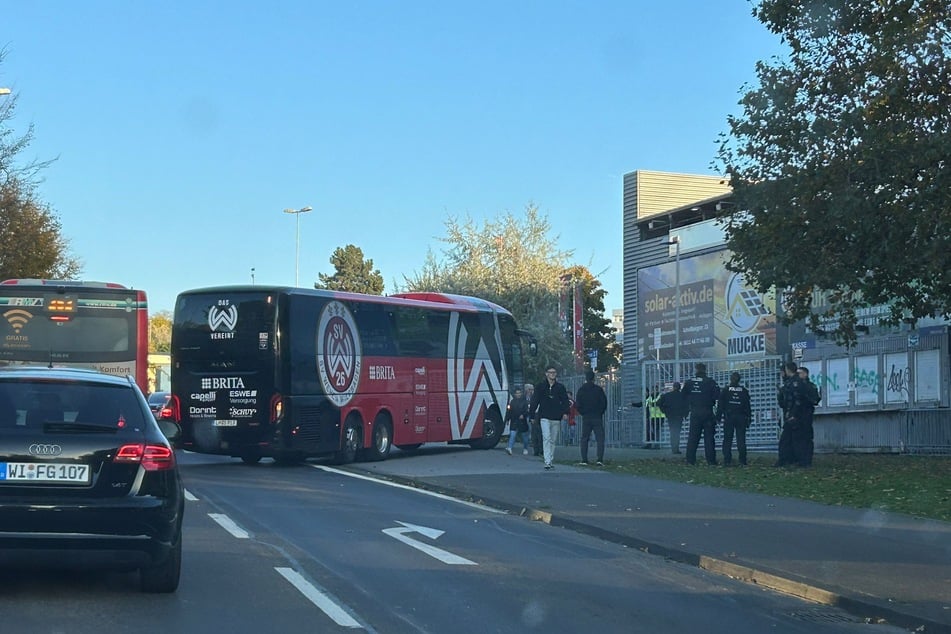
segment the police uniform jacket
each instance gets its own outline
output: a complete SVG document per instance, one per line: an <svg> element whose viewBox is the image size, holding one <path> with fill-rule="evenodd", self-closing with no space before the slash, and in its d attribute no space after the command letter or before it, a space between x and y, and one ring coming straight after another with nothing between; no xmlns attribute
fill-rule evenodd
<svg viewBox="0 0 951 634"><path fill-rule="evenodd" d="M687 400L691 416L702 417L714 417L714 408L718 400L720 391L715 381L708 377L698 377L687 380L682 388Z"/></svg>
<svg viewBox="0 0 951 634"><path fill-rule="evenodd" d="M742 423L749 424L751 417L751 411L750 396L748 390L744 386L738 385L730 385L723 388L721 391L717 409L718 413L718 418L728 420L733 423Z"/></svg>

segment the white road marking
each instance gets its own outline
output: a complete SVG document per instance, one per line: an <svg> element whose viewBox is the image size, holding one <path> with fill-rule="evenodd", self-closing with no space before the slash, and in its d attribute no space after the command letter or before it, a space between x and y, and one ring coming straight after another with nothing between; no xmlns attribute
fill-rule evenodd
<svg viewBox="0 0 951 634"><path fill-rule="evenodd" d="M185 499L189 501L197 501L198 499L197 497L192 494L189 490L185 489L184 492Z"/></svg>
<svg viewBox="0 0 951 634"><path fill-rule="evenodd" d="M434 540L443 535L444 531L398 521L396 523L403 524L403 528L394 528L382 529L382 532L444 563L451 565L478 565L477 563L452 553L418 541L405 535L405 533L417 532L430 539Z"/></svg>
<svg viewBox="0 0 951 634"><path fill-rule="evenodd" d="M249 533L236 524L233 520L226 515L214 513L208 513L209 517L219 524L223 528L236 538L241 539L247 539L250 537Z"/></svg>
<svg viewBox="0 0 951 634"><path fill-rule="evenodd" d="M310 464L311 467L328 472L364 480L434 497L440 499L456 503L483 511L498 514L506 514L506 511L497 509L455 498L439 493L417 488L402 484L391 482L368 476L334 468L316 464Z"/></svg>
<svg viewBox="0 0 951 634"><path fill-rule="evenodd" d="M275 570L285 578L322 611L336 623L343 627L363 629L361 625L348 614L346 610L325 594L320 591L293 569L285 567L275 567Z"/></svg>

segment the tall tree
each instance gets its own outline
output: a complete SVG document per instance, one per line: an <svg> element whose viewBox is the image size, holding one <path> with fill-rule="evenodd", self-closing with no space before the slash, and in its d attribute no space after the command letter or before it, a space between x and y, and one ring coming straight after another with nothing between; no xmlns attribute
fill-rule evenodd
<svg viewBox="0 0 951 634"><path fill-rule="evenodd" d="M789 57L756 64L759 85L741 98L742 114L728 118L729 131L719 147L718 166L729 175L737 205L722 217L733 256L730 265L763 291L775 286L781 294L787 321L806 318L812 327L833 332L840 343L855 343L856 309L873 305L889 305L888 325L933 316L951 317L951 7L945 0L823 0L763 0L753 14L790 46ZM813 300L820 297L829 304L818 310Z"/></svg>
<svg viewBox="0 0 951 634"><path fill-rule="evenodd" d="M29 144L33 137L33 126L29 126L26 133L18 136L9 125L15 113L16 94L0 95L0 280L12 278L42 278L65 279L75 277L81 270L81 262L70 255L68 241L62 236L60 221L49 205L37 199L36 186L37 173L50 162L18 162L18 156ZM0 63L6 53L0 49Z"/></svg>
<svg viewBox="0 0 951 634"><path fill-rule="evenodd" d="M331 264L335 267L334 275L319 274L319 282L315 284L315 288L322 289L353 292L375 295L382 295L384 288L384 281L378 269L373 269L373 259L364 259L363 250L353 244L349 244L344 247L335 249L330 259Z"/></svg>
<svg viewBox="0 0 951 634"><path fill-rule="evenodd" d="M558 317L558 298L560 287L560 276L566 268L571 252L559 249L548 218L532 203L520 214L505 213L492 220L487 219L479 223L468 217L449 217L446 222L446 236L439 239L447 245L440 260L430 251L421 272L412 277L404 277L406 290L446 292L480 297L498 304L510 310L520 327L533 333L538 341L539 355L525 359L529 379L539 379L546 365L552 364L568 372L573 367L572 350L559 328Z"/></svg>
<svg viewBox="0 0 951 634"><path fill-rule="evenodd" d="M172 323L172 313L167 310L155 312L149 319L149 353L166 353L170 352L170 346Z"/></svg>
<svg viewBox="0 0 951 634"><path fill-rule="evenodd" d="M608 292L602 288L601 282L584 266L576 265L566 270L562 278L581 285L583 329L583 347L585 352L597 351L596 371L605 371L612 368L618 368L620 364L620 348L615 341L614 330L610 319L605 317L604 299Z"/></svg>
<svg viewBox="0 0 951 634"><path fill-rule="evenodd" d="M0 279L29 278L71 279L81 271L80 261L68 254L68 242L62 235L60 222L48 205L37 201L32 187L15 178L8 178L0 187Z"/></svg>

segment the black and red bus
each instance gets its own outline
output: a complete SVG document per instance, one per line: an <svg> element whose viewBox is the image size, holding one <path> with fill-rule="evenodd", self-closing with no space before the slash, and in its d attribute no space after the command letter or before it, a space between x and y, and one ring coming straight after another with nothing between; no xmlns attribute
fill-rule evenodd
<svg viewBox="0 0 951 634"><path fill-rule="evenodd" d="M386 459L392 445L408 450L432 442L464 443L476 448L493 448L500 440L510 389L523 383L523 345L534 351L534 340L517 326L511 314L499 306L477 298L434 293L411 293L377 296L288 287L251 285L195 289L178 294L174 312L171 347L171 406L174 418L182 425L182 447L196 452L239 457L249 465L266 456L289 463L311 457L333 457L336 462Z"/></svg>
<svg viewBox="0 0 951 634"><path fill-rule="evenodd" d="M0 364L35 364L87 368L122 376L132 375L143 393L148 393L148 341L149 325L146 293L117 283L91 281L33 279L8 279L0 284Z"/></svg>

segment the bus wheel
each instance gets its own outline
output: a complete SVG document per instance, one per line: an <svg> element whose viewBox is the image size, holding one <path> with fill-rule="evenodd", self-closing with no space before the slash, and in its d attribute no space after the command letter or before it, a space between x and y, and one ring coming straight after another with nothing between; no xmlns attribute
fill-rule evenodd
<svg viewBox="0 0 951 634"><path fill-rule="evenodd" d="M262 457L259 451L253 450L249 450L240 456L242 462L246 464L251 465L257 464L261 459Z"/></svg>
<svg viewBox="0 0 951 634"><path fill-rule="evenodd" d="M362 432L361 427L358 421L353 419L348 419L345 424L342 448L335 453L333 459L334 464L349 464L355 460L358 452L362 446Z"/></svg>
<svg viewBox="0 0 951 634"><path fill-rule="evenodd" d="M388 455L391 448L392 435L391 426L388 418L380 418L375 422L372 437L372 442L370 447L364 451L367 461L383 461Z"/></svg>
<svg viewBox="0 0 951 634"><path fill-rule="evenodd" d="M470 446L477 449L491 449L495 447L501 438L504 426L501 417L496 410L493 409L487 412L483 424L483 437L471 442Z"/></svg>

